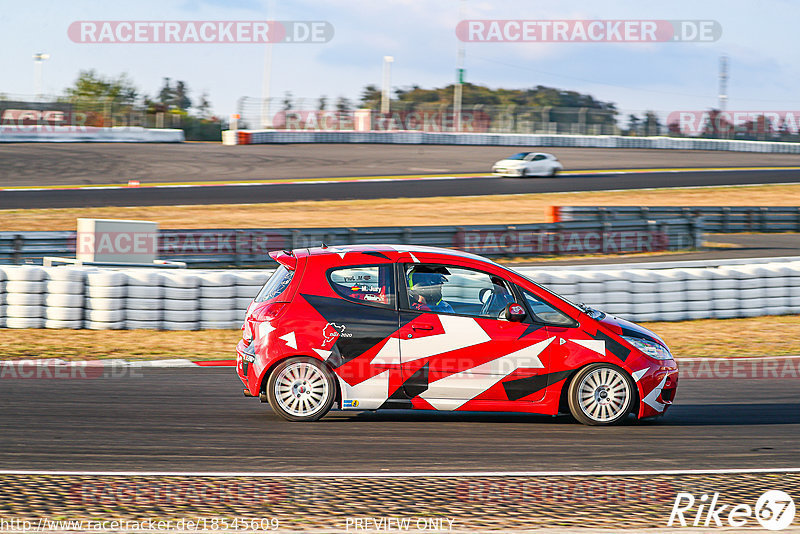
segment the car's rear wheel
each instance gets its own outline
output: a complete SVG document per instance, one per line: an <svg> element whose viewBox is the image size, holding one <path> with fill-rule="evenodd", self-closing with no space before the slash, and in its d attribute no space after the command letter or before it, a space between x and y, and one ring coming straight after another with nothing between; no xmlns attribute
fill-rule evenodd
<svg viewBox="0 0 800 534"><path fill-rule="evenodd" d="M554 177L558 174L559 170L558 168L554 166L551 170L550 175L550 177Z"/></svg>
<svg viewBox="0 0 800 534"><path fill-rule="evenodd" d="M335 382L331 372L323 362L310 357L295 357L287 360L278 365L270 375L267 386L267 395L269 403L275 412L283 418L290 421L316 421L325 415L332 407L336 392Z"/></svg>
<svg viewBox="0 0 800 534"><path fill-rule="evenodd" d="M571 413L579 422L589 425L612 425L620 422L630 413L635 391L633 383L627 373L619 367L603 363L596 363L588 366L580 370L571 381L568 394L569 405Z"/></svg>

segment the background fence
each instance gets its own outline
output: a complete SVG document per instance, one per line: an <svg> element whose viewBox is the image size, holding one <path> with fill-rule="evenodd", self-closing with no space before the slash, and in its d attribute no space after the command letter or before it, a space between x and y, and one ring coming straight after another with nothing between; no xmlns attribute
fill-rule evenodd
<svg viewBox="0 0 800 534"><path fill-rule="evenodd" d="M19 328L153 329L188 330L240 327L247 307L271 272L267 270L229 271L185 271L166 272L155 269L103 269L70 267L0 266L0 327ZM692 319L749 317L800 313L800 260L689 268L645 269L562 269L520 268L522 274L570 299L634 321L675 321Z"/></svg>
<svg viewBox="0 0 800 534"><path fill-rule="evenodd" d="M292 131L270 130L227 130L222 132L223 144L320 143L428 144L498 146L559 147L668 149L683 150L731 151L767 153L783 153L800 154L800 143L783 142L661 137L639 137L604 135L570 135L463 133L433 133L414 131L370 132L348 131Z"/></svg>
<svg viewBox="0 0 800 534"><path fill-rule="evenodd" d="M628 219L608 222L583 221L543 224L462 226L334 228L176 230L160 230L158 258L174 261L182 261L194 266L264 265L268 260L267 253L272 250L302 248L321 245L389 243L434 246L459 249L487 256L528 256L605 253L646 252L695 248L702 245L702 222L694 219L678 218L653 220ZM75 255L76 232L0 232L0 263L41 263L41 257Z"/></svg>
<svg viewBox="0 0 800 534"><path fill-rule="evenodd" d="M554 207L554 219L562 221L601 221L652 219L671 219L679 217L690 218L695 217L702 218L704 231L714 233L759 232L800 232L800 207L733 207L703 206L687 207L665 206L644 207L626 206L604 206L600 207L582 206L566 206L564 207Z"/></svg>
<svg viewBox="0 0 800 534"><path fill-rule="evenodd" d="M228 124L209 114L210 110L206 108L195 114L168 105L137 98L101 98L89 96L11 96L0 94L0 142L5 141L17 142L40 141L54 142L74 140L78 141L171 142L182 142L186 138L190 140L210 140L219 141L222 129ZM181 131L180 137L166 132L171 129Z"/></svg>

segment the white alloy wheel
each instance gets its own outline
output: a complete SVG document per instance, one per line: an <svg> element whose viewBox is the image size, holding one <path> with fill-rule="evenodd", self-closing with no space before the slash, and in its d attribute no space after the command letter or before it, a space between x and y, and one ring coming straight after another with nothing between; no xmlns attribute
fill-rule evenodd
<svg viewBox="0 0 800 534"><path fill-rule="evenodd" d="M625 418L630 411L634 392L632 381L622 369L608 364L593 364L583 369L575 376L570 385L569 396L570 409L574 417L584 424L593 425L608 425L616 423Z"/></svg>
<svg viewBox="0 0 800 534"><path fill-rule="evenodd" d="M279 365L271 374L267 386L268 398L273 409L282 417L290 421L315 421L325 415L331 408L335 395L335 385L332 375L323 362L312 358L301 357L290 359Z"/></svg>

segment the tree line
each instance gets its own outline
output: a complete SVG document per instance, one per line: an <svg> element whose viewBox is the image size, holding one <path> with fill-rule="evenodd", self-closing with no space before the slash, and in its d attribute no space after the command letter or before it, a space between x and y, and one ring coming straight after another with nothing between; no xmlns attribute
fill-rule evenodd
<svg viewBox="0 0 800 534"><path fill-rule="evenodd" d="M104 76L92 69L80 71L75 81L66 89L58 101L71 104L76 110L89 111L101 115L107 112L107 106L113 103L114 111L122 112L141 111L147 114L168 114L171 120L168 124L176 124L185 131L186 138L190 140L220 140L223 121L212 113L212 107L207 93L203 92L199 97L193 100L188 84L181 80L174 81L168 77L163 78L161 87L153 96L141 92L130 77L124 73L117 76Z"/></svg>

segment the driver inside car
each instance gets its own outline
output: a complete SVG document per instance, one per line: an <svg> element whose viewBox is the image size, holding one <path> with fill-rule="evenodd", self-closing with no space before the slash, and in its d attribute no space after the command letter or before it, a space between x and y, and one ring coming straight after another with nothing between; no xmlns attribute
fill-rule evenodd
<svg viewBox="0 0 800 534"><path fill-rule="evenodd" d="M444 274L433 272L426 272L420 269L414 269L409 272L407 281L408 287L409 302L412 309L420 311L424 311L448 313L454 313L452 306L443 300L442 293L443 286L447 283L447 279Z"/></svg>

